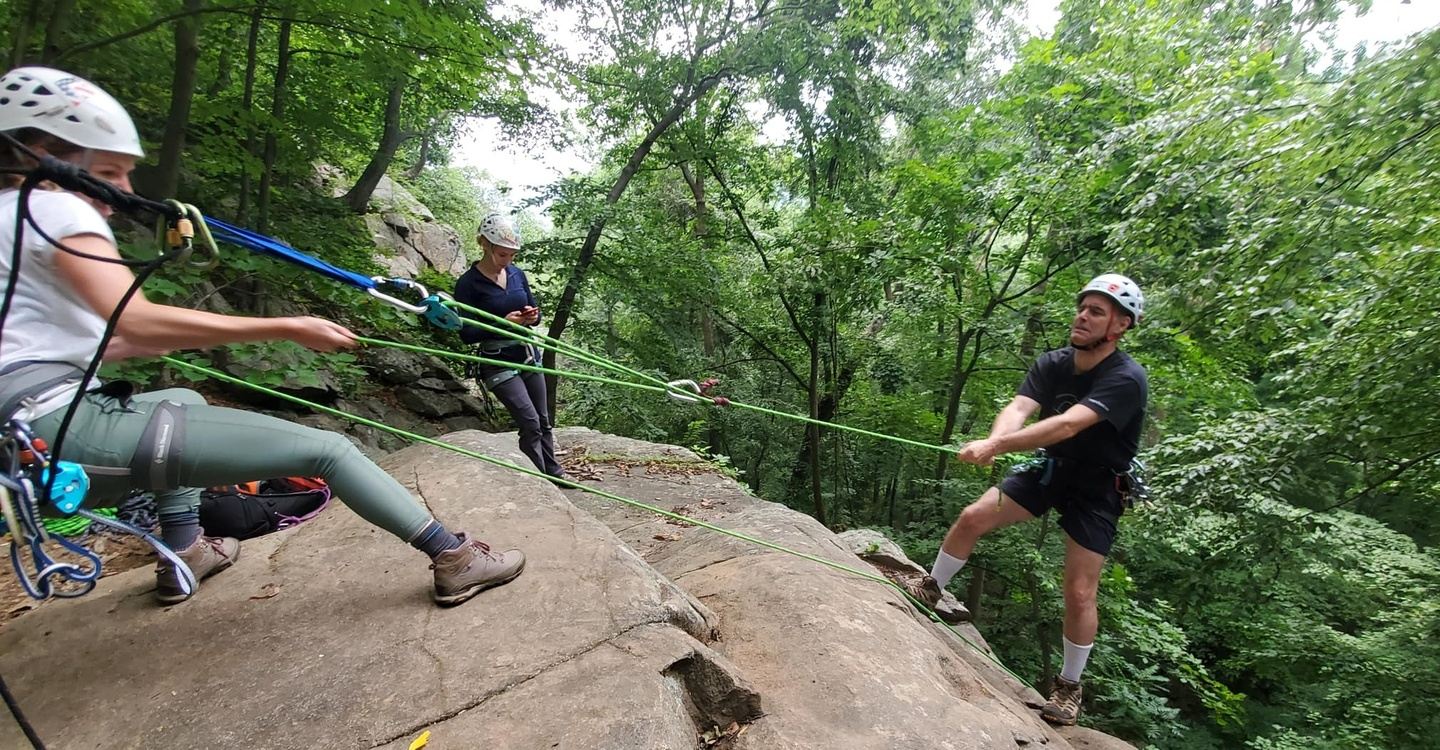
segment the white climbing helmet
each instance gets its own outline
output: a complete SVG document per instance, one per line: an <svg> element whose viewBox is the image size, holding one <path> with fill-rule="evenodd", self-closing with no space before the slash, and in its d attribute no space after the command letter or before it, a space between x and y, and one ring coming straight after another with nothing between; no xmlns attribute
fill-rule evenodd
<svg viewBox="0 0 1440 750"><path fill-rule="evenodd" d="M1107 296L1119 305L1132 319L1132 327L1139 324L1143 317L1144 303L1143 295L1138 285L1126 276L1112 273L1106 273L1095 277L1077 295L1077 302L1087 294L1098 293Z"/></svg>
<svg viewBox="0 0 1440 750"><path fill-rule="evenodd" d="M492 213L484 217L478 228L477 234L497 246L518 251L521 247L521 239L518 229L510 219L498 213Z"/></svg>
<svg viewBox="0 0 1440 750"><path fill-rule="evenodd" d="M60 70L42 67L22 67L7 72L0 79L0 131L28 128L35 128L84 148L144 157L144 153L133 121L120 103L94 83Z"/></svg>

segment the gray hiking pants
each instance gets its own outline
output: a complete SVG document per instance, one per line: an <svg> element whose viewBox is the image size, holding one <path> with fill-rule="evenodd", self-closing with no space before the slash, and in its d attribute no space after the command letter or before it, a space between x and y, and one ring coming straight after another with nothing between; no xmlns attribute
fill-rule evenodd
<svg viewBox="0 0 1440 750"><path fill-rule="evenodd" d="M563 469L555 456L551 421L548 412L547 388L544 375L536 372L519 372L517 376L489 387L509 412L519 431L519 447L541 472L554 477L563 476ZM489 365L481 365L478 369L480 379L490 378L505 369Z"/></svg>
<svg viewBox="0 0 1440 750"><path fill-rule="evenodd" d="M430 513L398 482L368 459L344 436L252 412L208 405L200 394L185 388L137 394L126 401L93 393L87 395L77 411L63 442L64 459L85 465L92 484L84 505L92 507L118 504L134 489L154 490L158 513L162 519L197 511L202 488L286 476L323 476L337 497L367 521L408 542L433 519ZM150 461L144 454L136 467L136 453L154 420L166 429L154 432L164 441L169 459L164 466ZM65 407L32 421L35 433L53 445Z"/></svg>

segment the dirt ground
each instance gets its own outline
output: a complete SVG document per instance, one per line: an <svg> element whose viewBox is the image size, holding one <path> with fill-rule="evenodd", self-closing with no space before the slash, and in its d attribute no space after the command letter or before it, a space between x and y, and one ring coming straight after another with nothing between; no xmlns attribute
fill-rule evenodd
<svg viewBox="0 0 1440 750"><path fill-rule="evenodd" d="M132 536L102 532L88 534L80 538L81 544L100 556L102 563L102 578L139 567L153 565L155 560L154 552L143 540ZM0 549L4 557L0 561L0 628L17 618L45 604L28 596L22 588L9 558L10 538L8 534L0 537ZM52 544L52 554L59 555L58 546ZM22 559L29 565L28 555Z"/></svg>

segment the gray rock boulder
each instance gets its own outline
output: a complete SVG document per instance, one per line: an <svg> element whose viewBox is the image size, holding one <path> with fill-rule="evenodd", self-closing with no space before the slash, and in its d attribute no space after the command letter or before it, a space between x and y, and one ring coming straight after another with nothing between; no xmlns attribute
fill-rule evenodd
<svg viewBox="0 0 1440 750"><path fill-rule="evenodd" d="M1069 747L1025 702L1039 696L998 667L979 633L968 624L952 630L925 619L891 586L655 515L642 510L572 490L566 492L572 501L609 525L654 568L704 602L719 616L721 639L712 646L743 672L764 699L766 715L732 740L731 747L772 750L790 748L950 748ZM599 488L756 537L872 575L877 573L832 533L810 517L757 498L686 450L609 436L579 427L557 430L557 440L575 471ZM891 553L913 566L896 547Z"/></svg>
<svg viewBox="0 0 1440 750"><path fill-rule="evenodd" d="M909 750L1036 747L1126 750L1127 744L1085 729L1052 730L1026 704L1035 694L1004 673L974 627L944 628L922 617L839 537L804 515L754 497L689 451L566 428L557 437L573 475L608 491L802 552L807 560L575 490L561 492L541 480L428 446L409 447L381 463L444 521L501 546L519 545L530 559L524 576L455 609L437 609L427 600L430 575L422 556L337 505L309 524L248 543L235 568L207 582L195 600L166 610L150 603L153 575L143 568L108 578L87 598L48 603L0 628L0 671L52 748L404 748L423 731L431 731L430 748L603 748L607 750L865 748ZM513 435L466 432L446 436L459 446L526 466ZM14 726L0 722L0 747L23 747ZM861 550L873 554L886 545L870 537Z"/></svg>
<svg viewBox="0 0 1440 750"><path fill-rule="evenodd" d="M430 267L455 277L464 272L466 263L461 235L453 227L437 222L433 214L410 193L387 176L382 178L370 200L370 212L365 215L364 222L380 252L375 259L393 275L414 278L422 268Z"/></svg>
<svg viewBox="0 0 1440 750"><path fill-rule="evenodd" d="M153 572L142 568L108 578L87 598L49 603L0 630L0 669L41 736L54 748L344 748L407 747L413 737L429 728L432 748L696 748L698 735L714 725L754 721L761 713L760 697L727 658L708 645L720 623L707 607L646 565L607 528L572 505L546 482L424 445L388 456L383 465L448 523L529 551L527 570L520 578L455 609L437 609L428 599L430 576L424 556L338 506L294 529L247 543L235 567L206 582L196 599L165 610L152 603ZM464 447L522 463L512 437L463 432L449 438ZM0 748L25 746L12 723L0 722Z"/></svg>

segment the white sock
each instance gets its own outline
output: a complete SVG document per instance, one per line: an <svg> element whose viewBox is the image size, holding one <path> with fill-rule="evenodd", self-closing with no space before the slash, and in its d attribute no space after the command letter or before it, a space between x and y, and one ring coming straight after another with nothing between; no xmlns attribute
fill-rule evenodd
<svg viewBox="0 0 1440 750"><path fill-rule="evenodd" d="M942 591L949 582L966 564L967 560L956 558L946 553L942 549L938 554L930 573L931 577L935 579Z"/></svg>
<svg viewBox="0 0 1440 750"><path fill-rule="evenodd" d="M1079 682L1094 643L1082 646L1073 643L1062 636L1064 652L1064 661L1060 676L1070 682Z"/></svg>

